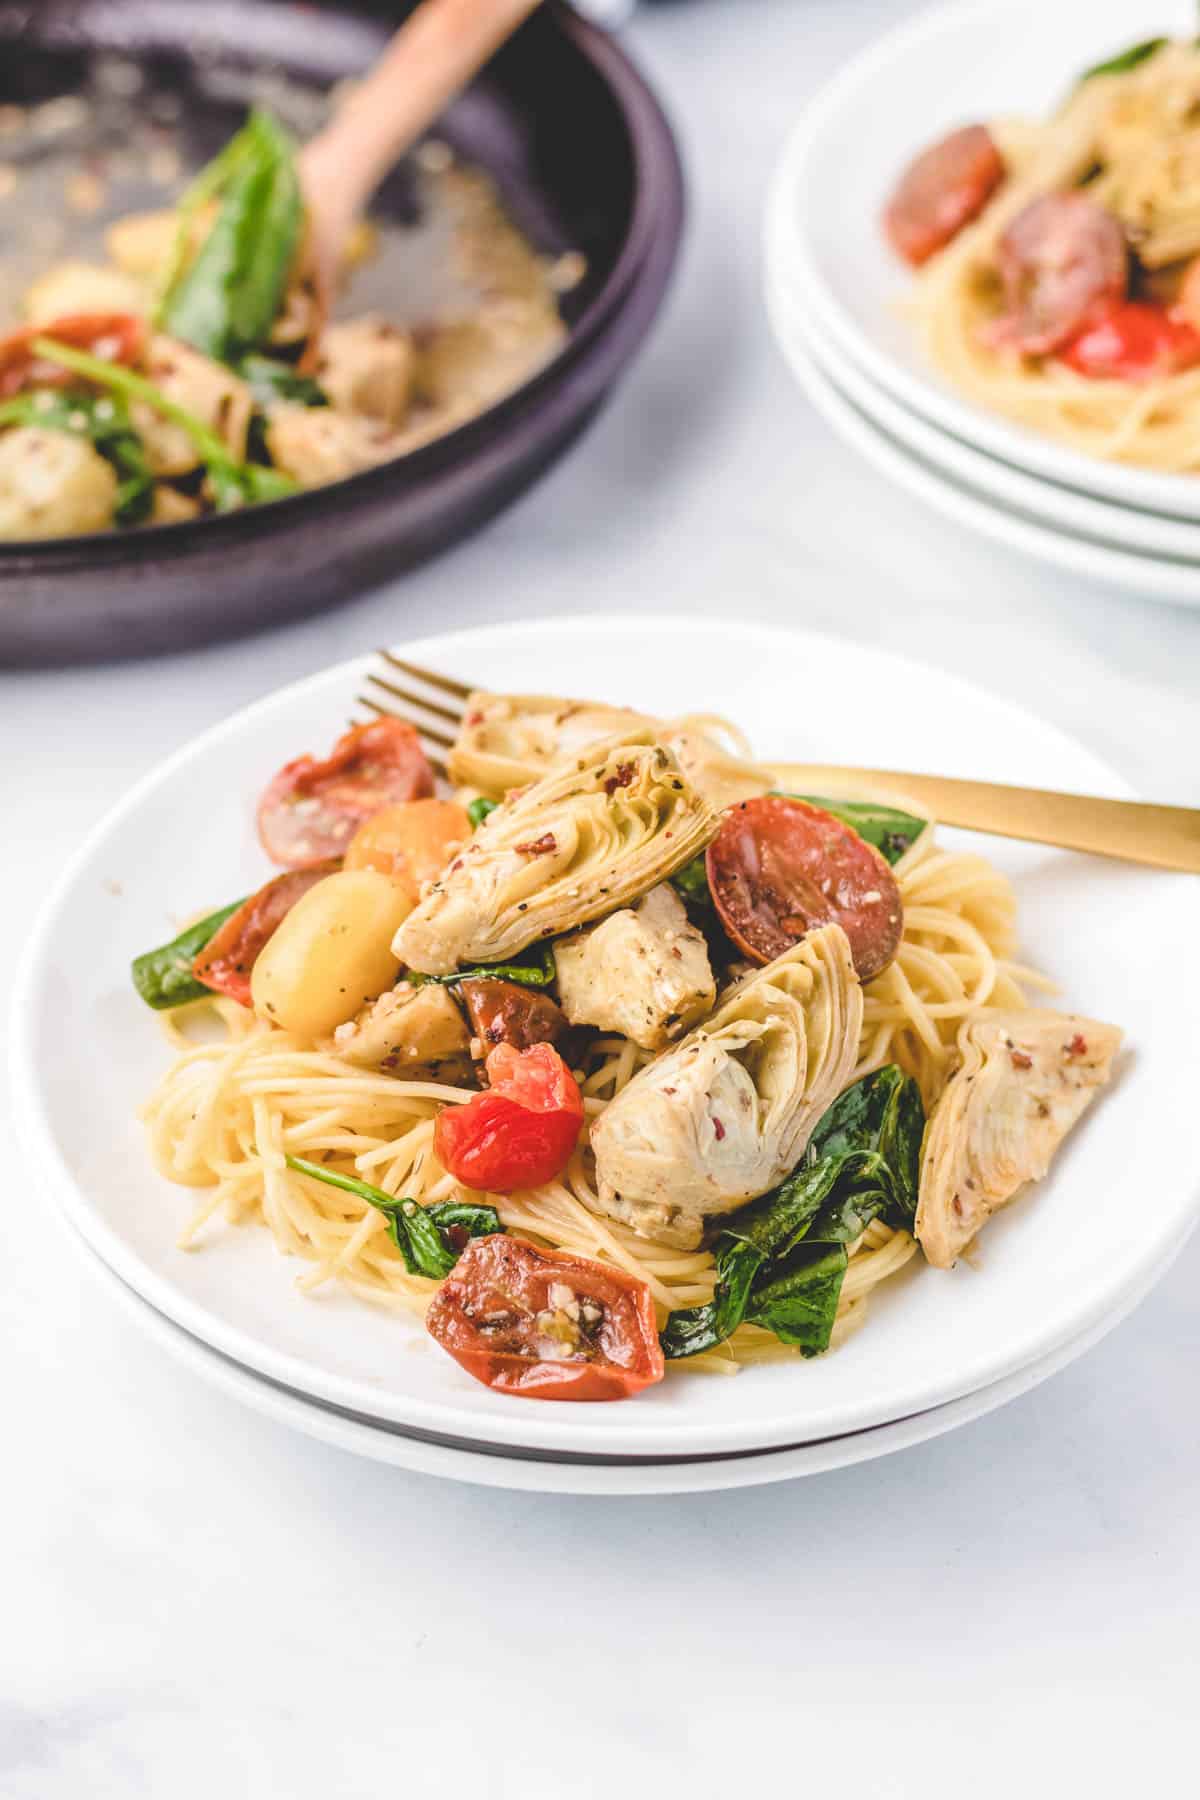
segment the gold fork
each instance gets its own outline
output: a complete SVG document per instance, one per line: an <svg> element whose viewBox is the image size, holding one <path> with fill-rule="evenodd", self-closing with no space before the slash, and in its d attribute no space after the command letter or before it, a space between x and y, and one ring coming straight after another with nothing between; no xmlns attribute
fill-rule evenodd
<svg viewBox="0 0 1200 1800"><path fill-rule="evenodd" d="M945 825L1112 858L1161 869L1200 874L1200 809L1073 794L934 775L834 765L786 763L775 766L780 779L817 793L855 790L904 799ZM368 691L358 698L375 715L403 717L417 728L435 771L445 776L445 757L462 723L471 686L440 673L427 670L383 650L378 653L386 670L367 674ZM424 694L398 682L397 675L434 691Z"/></svg>

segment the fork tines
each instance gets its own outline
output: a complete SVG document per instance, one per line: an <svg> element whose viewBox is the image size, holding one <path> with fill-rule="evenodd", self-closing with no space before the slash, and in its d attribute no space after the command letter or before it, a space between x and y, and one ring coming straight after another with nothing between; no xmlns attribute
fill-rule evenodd
<svg viewBox="0 0 1200 1800"><path fill-rule="evenodd" d="M359 695L359 703L376 715L404 718L417 729L431 764L443 777L446 772L444 760L440 753L452 745L464 711L463 703L472 690L468 685L435 671L427 670L399 658L384 648L377 653L386 668L386 673L369 672L365 679L370 691ZM393 671L450 699L454 704L398 683L394 678ZM448 734L443 725L453 727Z"/></svg>

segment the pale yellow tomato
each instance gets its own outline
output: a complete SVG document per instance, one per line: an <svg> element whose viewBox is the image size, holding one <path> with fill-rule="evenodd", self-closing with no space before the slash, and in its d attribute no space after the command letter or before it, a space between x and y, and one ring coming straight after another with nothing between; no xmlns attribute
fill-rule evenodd
<svg viewBox="0 0 1200 1800"><path fill-rule="evenodd" d="M263 948L253 969L250 988L256 1014L303 1038L313 1040L327 1036L396 983L400 966L389 946L396 931L414 905L405 889L377 870L362 868L336 872L321 880L299 899Z"/></svg>

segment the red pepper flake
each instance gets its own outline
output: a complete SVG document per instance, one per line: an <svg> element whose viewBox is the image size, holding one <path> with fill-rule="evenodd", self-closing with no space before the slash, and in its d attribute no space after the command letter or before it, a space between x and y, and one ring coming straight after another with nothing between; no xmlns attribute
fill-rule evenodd
<svg viewBox="0 0 1200 1800"><path fill-rule="evenodd" d="M634 763L623 763L618 765L616 773L604 781L604 790L607 796L611 797L617 789L631 786L636 772Z"/></svg>
<svg viewBox="0 0 1200 1800"><path fill-rule="evenodd" d="M518 844L514 847L518 853L533 856L539 856L554 853L557 849L557 840L553 833L546 833L538 839Z"/></svg>
<svg viewBox="0 0 1200 1800"><path fill-rule="evenodd" d="M1086 1040L1081 1034L1077 1033L1064 1048L1065 1054L1069 1057L1077 1057L1086 1055L1088 1047Z"/></svg>
<svg viewBox="0 0 1200 1800"><path fill-rule="evenodd" d="M1033 1067L1033 1058L1023 1051L1014 1048L1010 1053L1013 1066L1019 1070L1026 1070Z"/></svg>
<svg viewBox="0 0 1200 1800"><path fill-rule="evenodd" d="M465 724L469 727L476 727L484 722L485 715L482 711L476 710L468 714L465 720Z"/></svg>
<svg viewBox="0 0 1200 1800"><path fill-rule="evenodd" d="M714 1117L712 1121L715 1135L717 1141L723 1141L726 1135L725 1128L722 1122L719 1118Z"/></svg>

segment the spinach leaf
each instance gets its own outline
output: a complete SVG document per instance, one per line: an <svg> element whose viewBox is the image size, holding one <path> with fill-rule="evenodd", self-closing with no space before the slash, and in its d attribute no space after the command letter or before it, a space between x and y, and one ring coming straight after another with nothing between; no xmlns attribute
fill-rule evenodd
<svg viewBox="0 0 1200 1800"><path fill-rule="evenodd" d="M297 485L277 470L237 461L223 441L201 420L163 393L156 385L134 371L45 337L38 337L30 347L36 356L55 363L127 401L137 400L147 404L187 433L206 469L218 512L232 510L247 504L287 497L297 491Z"/></svg>
<svg viewBox="0 0 1200 1800"><path fill-rule="evenodd" d="M687 905L711 910L713 904L706 871L706 852L701 854L670 877L670 882Z"/></svg>
<svg viewBox="0 0 1200 1800"><path fill-rule="evenodd" d="M477 829L490 814L498 807L500 803L480 796L471 802L467 808L468 816L473 828Z"/></svg>
<svg viewBox="0 0 1200 1800"><path fill-rule="evenodd" d="M813 795L784 795L800 799L835 816L881 852L887 862L893 866L927 828L928 821L878 802L856 802Z"/></svg>
<svg viewBox="0 0 1200 1800"><path fill-rule="evenodd" d="M119 526L142 524L154 505L154 480L141 439L131 424L125 402L118 396L48 389L17 395L0 405L0 428L10 425L39 426L83 438L112 465L118 481L114 518Z"/></svg>
<svg viewBox="0 0 1200 1800"><path fill-rule="evenodd" d="M665 1357L672 1359L696 1354L724 1341L743 1321L764 1325L808 1355L828 1347L849 1245L876 1218L906 1228L915 1214L924 1113L917 1084L893 1064L865 1076L840 1095L817 1124L799 1167L779 1186L727 1220L714 1246L718 1278L711 1303L670 1313L661 1337Z"/></svg>
<svg viewBox="0 0 1200 1800"><path fill-rule="evenodd" d="M256 109L236 137L196 180L184 201L180 230L188 234L198 206L218 197L220 208L190 266L172 280L161 309L162 322L172 334L219 361L232 365L266 338L280 306L303 230L304 210L292 138L271 115ZM186 253L186 235L183 250L177 250L173 265L177 271Z"/></svg>
<svg viewBox="0 0 1200 1800"><path fill-rule="evenodd" d="M1154 55L1170 41L1164 37L1157 37L1136 43L1120 53L1085 70L1078 78L1079 85L1099 76L1125 73L1137 67Z"/></svg>
<svg viewBox="0 0 1200 1800"><path fill-rule="evenodd" d="M281 401L311 407L328 407L330 403L327 395L318 382L311 377L299 373L292 365L278 359L258 354L249 354L242 359L238 372L249 387L256 403L262 409Z"/></svg>
<svg viewBox="0 0 1200 1800"><path fill-rule="evenodd" d="M504 1229L494 1208L480 1204L441 1202L424 1208L410 1198L392 1196L366 1182L289 1154L285 1163L295 1171L359 1196L387 1217L389 1235L399 1251L408 1273L442 1280L457 1263L462 1239L499 1233Z"/></svg>
<svg viewBox="0 0 1200 1800"><path fill-rule="evenodd" d="M822 1353L829 1346L848 1260L844 1246L804 1245L794 1256L775 1268L755 1289L745 1315L746 1322L766 1328L807 1357Z"/></svg>
<svg viewBox="0 0 1200 1800"><path fill-rule="evenodd" d="M404 977L414 985L435 984L453 986L470 979L494 978L534 988L546 988L554 982L556 967L552 943L543 942L522 953L522 960L507 964L479 965L461 968L447 975L428 975L411 972Z"/></svg>
<svg viewBox="0 0 1200 1800"><path fill-rule="evenodd" d="M194 980L191 964L226 921L246 902L242 899L214 912L189 927L168 943L142 954L132 962L131 973L134 986L145 1003L156 1010L165 1010L200 999L213 997L213 990Z"/></svg>

